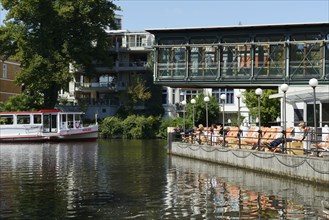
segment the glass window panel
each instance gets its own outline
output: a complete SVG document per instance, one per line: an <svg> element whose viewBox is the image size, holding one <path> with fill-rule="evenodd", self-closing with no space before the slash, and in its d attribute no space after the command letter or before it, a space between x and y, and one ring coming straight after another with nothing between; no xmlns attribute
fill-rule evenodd
<svg viewBox="0 0 329 220"><path fill-rule="evenodd" d="M291 44L290 49L290 72L291 78L310 76L315 77L320 77L322 64L321 57L322 59L321 48L321 44L319 43L299 43L295 44Z"/></svg>
<svg viewBox="0 0 329 220"><path fill-rule="evenodd" d="M17 124L30 124L30 115L17 115Z"/></svg>
<svg viewBox="0 0 329 220"><path fill-rule="evenodd" d="M307 126L311 126L310 127L314 126L314 107L313 103L311 104L307 104ZM319 125L319 112L320 114L319 109L319 104L316 104L316 122L318 127Z"/></svg>
<svg viewBox="0 0 329 220"><path fill-rule="evenodd" d="M281 78L285 72L285 52L284 45L271 45L267 44L269 45L259 45L255 46L255 64L254 69L256 79L258 77L260 77Z"/></svg>
<svg viewBox="0 0 329 220"><path fill-rule="evenodd" d="M33 118L33 123L36 124L41 124L41 115L34 115Z"/></svg>
<svg viewBox="0 0 329 220"><path fill-rule="evenodd" d="M212 92L212 96L214 96L216 100L220 103L221 103L221 101L220 96L223 94L227 95L226 96L226 102L224 103L229 104L234 104L234 89L229 88L227 89L213 89Z"/></svg>
<svg viewBox="0 0 329 220"><path fill-rule="evenodd" d="M322 126L327 125L329 125L329 103L322 103Z"/></svg>
<svg viewBox="0 0 329 220"><path fill-rule="evenodd" d="M191 47L190 54L190 72L192 76L201 76L202 74L201 70L202 66L202 47Z"/></svg>
<svg viewBox="0 0 329 220"><path fill-rule="evenodd" d="M204 61L205 75L209 77L215 77L217 76L218 68L217 56L218 52L217 47L205 47L205 51L204 55L205 57Z"/></svg>
<svg viewBox="0 0 329 220"><path fill-rule="evenodd" d="M3 125L12 125L14 123L13 116L14 115L1 115L0 118L0 124Z"/></svg>
<svg viewBox="0 0 329 220"><path fill-rule="evenodd" d="M176 76L184 76L186 72L186 65L185 52L185 48L173 48L173 58L174 66L173 75Z"/></svg>
<svg viewBox="0 0 329 220"><path fill-rule="evenodd" d="M186 57L185 53L186 49L183 47L175 47L173 48L159 48L158 65L159 76L162 77L170 76L173 77L178 76L182 77L185 76L186 70Z"/></svg>
<svg viewBox="0 0 329 220"><path fill-rule="evenodd" d="M171 74L170 72L171 52L170 48L159 48L158 62L158 66L159 76L161 77L166 76L170 76Z"/></svg>
<svg viewBox="0 0 329 220"><path fill-rule="evenodd" d="M251 64L252 66L251 57L251 47L250 45L246 45L242 45L226 46L222 47L221 56L221 60L222 76L225 78L249 78L251 73Z"/></svg>

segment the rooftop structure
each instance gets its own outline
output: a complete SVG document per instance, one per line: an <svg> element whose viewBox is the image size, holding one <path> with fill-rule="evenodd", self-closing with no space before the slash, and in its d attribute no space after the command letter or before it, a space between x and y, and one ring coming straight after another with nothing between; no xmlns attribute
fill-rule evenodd
<svg viewBox="0 0 329 220"><path fill-rule="evenodd" d="M215 27L175 28L154 29L146 30L155 35L154 56L155 67L154 72L154 83L175 87L205 87L209 88L216 87L253 87L260 86L275 89L277 84L287 83L291 85L298 85L307 84L309 79L317 78L320 84L327 84L329 80L329 22L321 23L289 24L261 25L246 25Z"/></svg>

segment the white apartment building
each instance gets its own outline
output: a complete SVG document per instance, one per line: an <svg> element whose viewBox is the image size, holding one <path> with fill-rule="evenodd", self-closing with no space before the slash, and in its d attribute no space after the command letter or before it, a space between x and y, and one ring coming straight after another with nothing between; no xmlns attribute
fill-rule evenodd
<svg viewBox="0 0 329 220"><path fill-rule="evenodd" d="M102 118L114 115L122 104L120 98L122 93L125 93L132 82L136 74L143 78L146 74L152 74L147 67L147 58L153 43L153 35L144 31L112 30L109 28L107 32L112 41L112 46L109 50L109 54L113 59L113 67L109 67L101 63L95 63L96 71L99 76L97 77L89 77L84 70L70 68L73 73L74 71L74 80L69 84L69 92L61 91L59 96L60 100L78 105L86 112L86 118L93 119L97 113L98 118ZM122 21L122 17L118 15L116 20L118 27L121 27L120 21Z"/></svg>
<svg viewBox="0 0 329 220"><path fill-rule="evenodd" d="M188 103L190 103L191 99L198 96L200 94L206 94L209 96L215 96L218 101L221 94L226 94L226 99L224 108L225 120L225 124L229 124L228 122L232 117L236 117L238 110L239 103L238 105L239 100L236 95L239 89L212 89L208 88L200 89L187 89L177 88L163 87L163 95L162 99L163 103L163 106L165 110L165 117L177 117L178 113L176 106L184 100ZM244 118L244 125L248 126L254 120L250 118L248 109L243 101L243 96L240 99L240 110L241 118ZM220 111L223 112L223 104L219 101ZM222 114L220 114L220 121L222 124ZM240 92L243 93L244 89L241 89Z"/></svg>

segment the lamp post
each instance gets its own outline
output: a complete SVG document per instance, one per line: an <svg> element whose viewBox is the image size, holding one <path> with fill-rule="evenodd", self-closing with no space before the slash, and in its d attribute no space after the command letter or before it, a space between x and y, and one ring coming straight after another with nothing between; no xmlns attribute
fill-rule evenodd
<svg viewBox="0 0 329 220"><path fill-rule="evenodd" d="M225 148L225 106L226 96L225 94L221 94L220 97L221 101L222 99L223 105L223 110L222 114L223 120L222 119L223 123L223 129L222 127L223 131L223 145Z"/></svg>
<svg viewBox="0 0 329 220"><path fill-rule="evenodd" d="M223 105L223 109L222 113L223 119L222 118L223 124L223 129L225 126L225 107L226 95L225 94L221 94L220 97L220 98L222 101Z"/></svg>
<svg viewBox="0 0 329 220"><path fill-rule="evenodd" d="M287 84L282 84L280 87L281 91L284 93L283 100L283 127L282 131L284 140L283 141L282 148L282 152L285 153L286 153L286 121L287 123L286 114L286 92L288 91L289 87Z"/></svg>
<svg viewBox="0 0 329 220"><path fill-rule="evenodd" d="M185 136L185 125L186 127L185 122L185 110L186 102L184 99L181 103L183 106L183 131Z"/></svg>
<svg viewBox="0 0 329 220"><path fill-rule="evenodd" d="M259 129L258 133L259 131L258 140L258 150L260 150L260 146L261 134L262 134L261 131L261 122L260 107L260 99L262 94L262 90L261 88L257 88L255 91L255 93L258 97L258 123Z"/></svg>
<svg viewBox="0 0 329 220"><path fill-rule="evenodd" d="M316 92L315 90L318 85L318 80L315 78L313 78L309 80L309 84L313 89L313 103L314 119L314 134L315 138L314 139L316 144L317 140L317 128L316 111Z"/></svg>
<svg viewBox="0 0 329 220"><path fill-rule="evenodd" d="M195 106L196 100L195 99L191 99L191 101L190 101L192 105L192 110L193 108L192 112L193 114L192 113L193 123L193 128L195 125L195 109L194 104Z"/></svg>
<svg viewBox="0 0 329 220"><path fill-rule="evenodd" d="M238 134L239 144L239 149L241 149L241 133L242 133L240 129L240 123L241 125L240 120L240 99L242 95L242 94L239 89L236 94L236 96L238 100L238 120L237 120L239 132Z"/></svg>
<svg viewBox="0 0 329 220"><path fill-rule="evenodd" d="M242 95L242 94L239 89L236 94L236 96L238 100L238 121L237 121L239 129L240 129L240 99Z"/></svg>
<svg viewBox="0 0 329 220"><path fill-rule="evenodd" d="M206 126L208 130L208 104L209 100L210 100L208 96L206 96L205 98L204 96L204 101L206 104Z"/></svg>

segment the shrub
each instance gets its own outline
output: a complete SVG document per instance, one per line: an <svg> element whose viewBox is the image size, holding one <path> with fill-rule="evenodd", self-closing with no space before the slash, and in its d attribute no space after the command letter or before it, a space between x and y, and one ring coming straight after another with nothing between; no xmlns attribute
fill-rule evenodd
<svg viewBox="0 0 329 220"><path fill-rule="evenodd" d="M118 117L110 117L106 118L101 122L100 129L100 133L103 138L121 137L129 139L140 139L155 138L159 128L160 124L160 117L155 117L151 116L147 117L143 116L131 115L124 120Z"/></svg>
<svg viewBox="0 0 329 220"><path fill-rule="evenodd" d="M100 124L100 133L101 137L108 138L119 137L117 136L121 137L123 133L122 120L121 118L117 117L106 117Z"/></svg>
<svg viewBox="0 0 329 220"><path fill-rule="evenodd" d="M140 139L155 138L160 122L160 121L159 117L155 117L151 116L147 117L143 116L131 115L126 118L123 123L123 135L125 138L132 139L130 138L136 139Z"/></svg>
<svg viewBox="0 0 329 220"><path fill-rule="evenodd" d="M167 136L167 127L175 127L179 126L179 127L183 128L184 123L183 118L179 117L175 117L177 118L168 118L163 120L161 124L159 129L159 133L158 135L162 138L166 138ZM191 120L187 119L186 119L185 123L185 127L186 129L194 127L191 125L193 124Z"/></svg>

